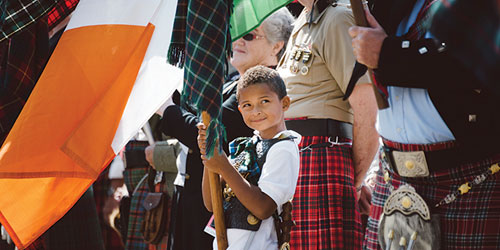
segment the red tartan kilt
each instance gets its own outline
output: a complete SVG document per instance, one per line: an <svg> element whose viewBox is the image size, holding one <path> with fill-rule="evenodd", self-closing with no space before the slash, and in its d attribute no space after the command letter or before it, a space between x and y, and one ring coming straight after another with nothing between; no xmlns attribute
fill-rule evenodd
<svg viewBox="0 0 500 250"><path fill-rule="evenodd" d="M298 182L293 202L293 209L292 214L297 226L292 229L291 236L291 249L308 249L312 250L331 249L360 249L362 241L362 230L361 219L355 195L354 180L354 171L352 161L352 150L350 145L323 147L301 152L300 157L301 164ZM328 136L304 136L299 146L301 149L312 144L328 142Z"/></svg>
<svg viewBox="0 0 500 250"><path fill-rule="evenodd" d="M440 214L441 239L442 249L500 249L500 174L492 175L481 184L475 186L464 195L459 197L453 202L435 209L434 205L447 195L455 190L462 184L468 181L472 181L476 176L482 173L493 163L500 161L500 156L480 164L466 165L433 173L429 177L421 178L403 178L390 170L391 182L395 189L402 183L409 183L427 202L432 212ZM378 222L383 211L383 206L390 193L389 189L384 180L382 169L385 167L381 165L381 169L378 174L375 187L372 196L372 204L365 236L364 249L380 249L377 238Z"/></svg>

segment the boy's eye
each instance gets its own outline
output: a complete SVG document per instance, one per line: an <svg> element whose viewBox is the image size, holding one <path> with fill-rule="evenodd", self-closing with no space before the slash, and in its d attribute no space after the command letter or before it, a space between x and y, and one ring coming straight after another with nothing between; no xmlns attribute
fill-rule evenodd
<svg viewBox="0 0 500 250"><path fill-rule="evenodd" d="M264 99L260 102L262 103L266 103L271 102L269 100L265 99Z"/></svg>
<svg viewBox="0 0 500 250"><path fill-rule="evenodd" d="M246 103L247 104L243 104L242 107L243 108L251 107L250 106L250 104Z"/></svg>

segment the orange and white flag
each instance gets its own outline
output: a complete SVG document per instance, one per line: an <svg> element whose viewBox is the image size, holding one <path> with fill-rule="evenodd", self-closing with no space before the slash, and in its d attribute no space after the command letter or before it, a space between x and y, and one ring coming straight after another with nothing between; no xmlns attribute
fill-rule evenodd
<svg viewBox="0 0 500 250"><path fill-rule="evenodd" d="M177 1L157 0L81 0L39 80L15 124L0 150L0 223L4 226L19 249L25 248L64 215L88 188L121 148L173 92L182 80L182 72L165 62Z"/></svg>

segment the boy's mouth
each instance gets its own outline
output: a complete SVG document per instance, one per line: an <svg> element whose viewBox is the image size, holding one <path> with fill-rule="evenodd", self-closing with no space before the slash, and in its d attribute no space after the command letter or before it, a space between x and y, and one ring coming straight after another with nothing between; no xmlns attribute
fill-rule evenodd
<svg viewBox="0 0 500 250"><path fill-rule="evenodd" d="M264 121L266 118L261 118L257 119L251 120L252 123L256 123Z"/></svg>

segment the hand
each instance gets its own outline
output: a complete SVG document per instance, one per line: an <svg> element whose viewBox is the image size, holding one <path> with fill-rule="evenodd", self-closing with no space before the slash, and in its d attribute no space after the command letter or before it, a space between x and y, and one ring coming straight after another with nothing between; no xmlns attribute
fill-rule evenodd
<svg viewBox="0 0 500 250"><path fill-rule="evenodd" d="M149 164L155 169L153 158L154 154L155 144L151 145L150 145L145 148L145 157Z"/></svg>
<svg viewBox="0 0 500 250"><path fill-rule="evenodd" d="M358 204L360 208L360 213L363 215L369 215L370 213L371 201L371 197L372 197L370 188L369 188L366 186L362 186L361 190L359 191L357 195L358 199Z"/></svg>
<svg viewBox="0 0 500 250"><path fill-rule="evenodd" d="M364 64L369 68L374 69L378 68L378 64L379 58L380 53L383 42L387 35L384 30L376 20L366 8L365 10L366 17L370 27L364 27L354 26L349 29L349 35L353 38L352 43L353 50L355 55L358 62Z"/></svg>
<svg viewBox="0 0 500 250"><path fill-rule="evenodd" d="M197 123L198 130L198 137L197 139L202 161L205 167L214 173L221 174L225 167L232 166L228 160L224 151L220 155L217 148L217 142L215 146L214 153L209 160L206 154L206 126L202 123Z"/></svg>

